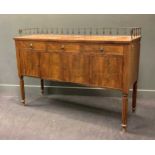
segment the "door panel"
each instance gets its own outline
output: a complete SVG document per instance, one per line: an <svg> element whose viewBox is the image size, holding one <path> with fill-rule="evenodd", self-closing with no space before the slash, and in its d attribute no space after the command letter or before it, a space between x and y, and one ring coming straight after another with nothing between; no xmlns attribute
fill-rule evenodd
<svg viewBox="0 0 155 155"><path fill-rule="evenodd" d="M122 70L123 60L122 56L116 55L110 55L90 53L89 54L83 53L61 52L47 52L45 53L40 53L40 61L41 77L45 79L48 79L61 81L70 82L82 84L86 84L99 87L103 87L121 89L122 87Z"/></svg>
<svg viewBox="0 0 155 155"><path fill-rule="evenodd" d="M35 52L36 51L31 51L24 49L23 48L20 52L22 71L23 75L38 77L40 76L39 65L39 53Z"/></svg>
<svg viewBox="0 0 155 155"><path fill-rule="evenodd" d="M62 52L50 52L48 53L41 53L40 68L41 66L41 76L46 79L58 80L63 81L77 83L83 83L81 84L89 83L89 58L85 55L80 54L80 53Z"/></svg>
<svg viewBox="0 0 155 155"><path fill-rule="evenodd" d="M40 59L40 63L41 77L47 79L58 80L62 81L63 79L63 73L62 54L59 52L54 52L50 53L46 52L47 53L41 53Z"/></svg>
<svg viewBox="0 0 155 155"><path fill-rule="evenodd" d="M114 55L95 54L91 54L90 72L90 84L94 86L105 87L112 88L116 88L120 89L122 86L122 69L123 61L122 56Z"/></svg>
<svg viewBox="0 0 155 155"><path fill-rule="evenodd" d="M64 75L64 79L65 81L69 81L74 83L89 84L89 56L88 54L76 53L66 53L68 52L62 54L65 55L65 59L63 59Z"/></svg>

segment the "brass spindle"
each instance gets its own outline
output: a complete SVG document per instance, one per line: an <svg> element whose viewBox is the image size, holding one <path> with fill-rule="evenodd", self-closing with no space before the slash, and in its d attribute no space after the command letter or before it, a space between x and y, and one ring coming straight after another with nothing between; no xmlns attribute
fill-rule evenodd
<svg viewBox="0 0 155 155"><path fill-rule="evenodd" d="M92 35L92 28L90 28L90 33L88 34Z"/></svg>
<svg viewBox="0 0 155 155"><path fill-rule="evenodd" d="M56 28L56 34L60 33L59 32L58 28Z"/></svg>
<svg viewBox="0 0 155 155"><path fill-rule="evenodd" d="M67 27L67 34L69 34L69 29Z"/></svg>
<svg viewBox="0 0 155 155"><path fill-rule="evenodd" d="M127 32L127 29L125 27L124 29L124 33L126 36Z"/></svg>
<svg viewBox="0 0 155 155"><path fill-rule="evenodd" d="M19 29L19 34L22 35L22 29Z"/></svg>
<svg viewBox="0 0 155 155"><path fill-rule="evenodd" d="M98 28L96 28L96 33L98 36Z"/></svg>
<svg viewBox="0 0 155 155"><path fill-rule="evenodd" d="M74 28L72 28L72 34L74 34Z"/></svg>
<svg viewBox="0 0 155 155"><path fill-rule="evenodd" d="M131 34L131 38L133 38L133 29L131 29L130 36Z"/></svg>
<svg viewBox="0 0 155 155"><path fill-rule="evenodd" d="M78 28L78 34L80 34L80 28Z"/></svg>
<svg viewBox="0 0 155 155"><path fill-rule="evenodd" d="M105 34L105 28L103 28L103 34Z"/></svg>
<svg viewBox="0 0 155 155"><path fill-rule="evenodd" d="M51 28L51 32L53 35L53 28Z"/></svg>
<svg viewBox="0 0 155 155"><path fill-rule="evenodd" d="M46 29L46 34L48 34L48 29Z"/></svg>
<svg viewBox="0 0 155 155"><path fill-rule="evenodd" d="M61 28L61 34L63 34L63 28Z"/></svg>
<svg viewBox="0 0 155 155"><path fill-rule="evenodd" d="M84 28L84 34L86 34L86 28Z"/></svg>
<svg viewBox="0 0 155 155"><path fill-rule="evenodd" d="M112 34L111 27L109 30L109 34L111 35Z"/></svg>

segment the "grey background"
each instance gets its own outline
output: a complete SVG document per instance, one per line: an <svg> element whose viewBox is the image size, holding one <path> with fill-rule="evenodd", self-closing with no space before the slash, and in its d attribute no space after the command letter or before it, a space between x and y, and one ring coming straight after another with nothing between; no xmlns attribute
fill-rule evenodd
<svg viewBox="0 0 155 155"><path fill-rule="evenodd" d="M130 26L135 27L133 26L138 26L142 27L142 31L141 52L140 59L139 82L139 89L150 89L155 90L155 59L155 15L57 15L51 14L53 15L0 15L0 84L19 84L17 73L16 61L15 48L13 37L16 35L19 28L42 27L92 27L111 26L115 27ZM26 78L26 84L39 84L39 79ZM12 88L0 87L1 92L7 90L5 89L13 90L17 93L18 89ZM58 83L54 83L50 82L46 85L68 85L70 84ZM58 89L54 90L59 94L63 90ZM84 90L86 94L92 93L92 91ZM72 93L78 93L75 91L71 90ZM98 90L95 94L99 94ZM143 93L148 93L147 91Z"/></svg>

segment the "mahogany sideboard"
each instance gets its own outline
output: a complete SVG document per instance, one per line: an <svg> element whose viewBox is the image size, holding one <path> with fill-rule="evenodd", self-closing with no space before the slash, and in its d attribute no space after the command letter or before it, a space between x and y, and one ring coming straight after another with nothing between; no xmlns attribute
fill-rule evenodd
<svg viewBox="0 0 155 155"><path fill-rule="evenodd" d="M118 90L122 92L122 123L121 125L123 130L126 130L127 124L128 99L129 89L133 87L132 102L132 111L134 112L136 108L136 104L137 84L139 63L140 45L140 41L141 37L139 27L131 30L132 34L130 35L81 35L75 34L74 35L68 34L36 34L26 35L15 37L16 50L18 73L20 79L21 97L22 98L21 102L25 105L24 77L25 76L40 78L41 80L41 90L44 94L44 80L49 80L69 82L83 84L87 86L104 88L108 88Z"/></svg>

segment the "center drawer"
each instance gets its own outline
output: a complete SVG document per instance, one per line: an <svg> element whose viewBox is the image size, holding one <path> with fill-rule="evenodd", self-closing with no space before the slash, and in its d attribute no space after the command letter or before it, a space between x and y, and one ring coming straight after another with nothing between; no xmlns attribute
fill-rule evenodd
<svg viewBox="0 0 155 155"><path fill-rule="evenodd" d="M53 52L57 51L72 52L80 52L80 44L78 43L63 43L53 42L49 42L47 45L47 50L50 52L55 51Z"/></svg>

